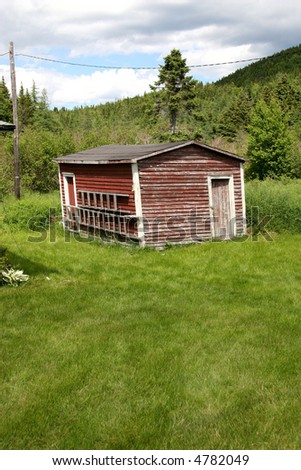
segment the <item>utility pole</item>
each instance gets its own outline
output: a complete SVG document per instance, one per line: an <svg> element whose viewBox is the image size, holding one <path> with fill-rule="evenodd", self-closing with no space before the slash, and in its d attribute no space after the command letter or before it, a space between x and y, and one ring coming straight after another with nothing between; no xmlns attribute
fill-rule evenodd
<svg viewBox="0 0 301 470"><path fill-rule="evenodd" d="M15 67L14 56L14 45L12 41L9 44L10 71L11 79L11 87L13 110L13 122L15 126L14 133L14 185L15 197L20 200L20 173L19 150L19 141L18 118L17 102L16 81Z"/></svg>

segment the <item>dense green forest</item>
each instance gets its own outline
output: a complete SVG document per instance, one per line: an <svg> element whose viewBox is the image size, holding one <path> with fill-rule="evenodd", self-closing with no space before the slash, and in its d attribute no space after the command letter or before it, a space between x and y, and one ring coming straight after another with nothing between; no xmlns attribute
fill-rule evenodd
<svg viewBox="0 0 301 470"><path fill-rule="evenodd" d="M286 73L297 78L300 77L301 71L301 45L296 46L277 53L269 57L260 60L250 65L240 69L218 81L217 84L222 85L228 84L233 82L238 86L245 86L250 85L255 82L261 82L265 83L273 79L279 73Z"/></svg>
<svg viewBox="0 0 301 470"><path fill-rule="evenodd" d="M55 157L105 144L134 144L164 142L172 140L196 139L217 147L248 157L250 162L247 166L247 179L259 179L284 177L301 178L301 46L297 46L248 66L215 83L209 84L188 80L190 91L189 101L182 101L177 104L177 121L171 134L170 129L170 111L168 103L164 99L164 91L150 86L150 92L143 95L98 105L68 109L50 109L46 90L37 90L34 82L31 90L20 89L18 95L18 106L20 135L21 189L44 192L57 188L57 166L51 161ZM0 136L0 197L13 191L13 141L11 132ZM6 84L3 78L0 84L0 120L12 121L12 109L11 98ZM189 70L182 59L185 75Z"/></svg>

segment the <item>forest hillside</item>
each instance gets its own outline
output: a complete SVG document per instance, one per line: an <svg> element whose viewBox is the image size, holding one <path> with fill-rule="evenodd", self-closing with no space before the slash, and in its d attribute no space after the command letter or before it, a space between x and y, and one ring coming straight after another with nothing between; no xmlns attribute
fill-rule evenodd
<svg viewBox="0 0 301 470"><path fill-rule="evenodd" d="M279 52L269 57L260 60L245 67L239 69L218 81L217 84L222 85L233 83L239 86L248 86L255 82L266 83L274 78L277 74L282 73L288 74L292 77L300 77L301 71L301 45L299 45Z"/></svg>
<svg viewBox="0 0 301 470"><path fill-rule="evenodd" d="M18 94L18 107L20 132L21 187L28 190L46 192L57 188L57 166L51 162L55 157L105 144L134 144L164 142L175 140L196 139L249 158L251 162L247 168L247 177L262 179L269 177L301 177L301 46L299 45L247 66L215 83L207 84L190 80L190 94L186 101L178 104L176 125L172 134L170 130L169 108L164 99L164 90L158 91L153 87L144 95L93 106L77 107L71 110L50 108L46 90L38 90L34 82L30 90L21 87ZM0 197L13 190L13 143L12 134L0 134ZM3 78L0 84L0 120L12 121L11 98L6 84Z"/></svg>

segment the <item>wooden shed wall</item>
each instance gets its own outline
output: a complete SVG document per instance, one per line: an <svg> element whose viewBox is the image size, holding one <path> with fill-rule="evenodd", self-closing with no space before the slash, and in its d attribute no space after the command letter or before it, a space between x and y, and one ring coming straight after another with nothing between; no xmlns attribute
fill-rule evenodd
<svg viewBox="0 0 301 470"><path fill-rule="evenodd" d="M235 203L236 228L239 235L244 229L240 161L219 154L213 151L207 150L194 146L190 146L159 156L143 160L138 162L145 235L145 244L163 245L167 242L184 243L201 239L208 239L212 238L210 217L208 176L233 176Z"/></svg>
<svg viewBox="0 0 301 470"><path fill-rule="evenodd" d="M135 215L135 203L133 189L131 164L114 164L110 165L106 164L93 165L77 164L60 164L61 183L63 203L65 205L65 200L63 178L63 173L71 173L75 175L76 189L77 191L85 191L120 194L127 194L129 198L121 198L118 207L118 209L131 212L130 213Z"/></svg>

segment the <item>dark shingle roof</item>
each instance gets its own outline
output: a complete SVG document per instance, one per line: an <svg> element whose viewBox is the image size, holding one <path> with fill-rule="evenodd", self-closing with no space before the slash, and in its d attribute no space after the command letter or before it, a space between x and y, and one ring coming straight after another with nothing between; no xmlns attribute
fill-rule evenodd
<svg viewBox="0 0 301 470"><path fill-rule="evenodd" d="M0 120L0 131L13 131L15 129L15 125L10 123L6 122Z"/></svg>
<svg viewBox="0 0 301 470"><path fill-rule="evenodd" d="M139 160L147 158L171 151L171 150L184 147L188 145L196 145L209 150L213 150L225 156L237 159L241 161L245 161L245 159L234 154L212 147L206 145L196 141L185 141L183 142L177 142L158 144L132 145L105 145L57 158L53 161L60 163L95 164L130 162L133 163Z"/></svg>

